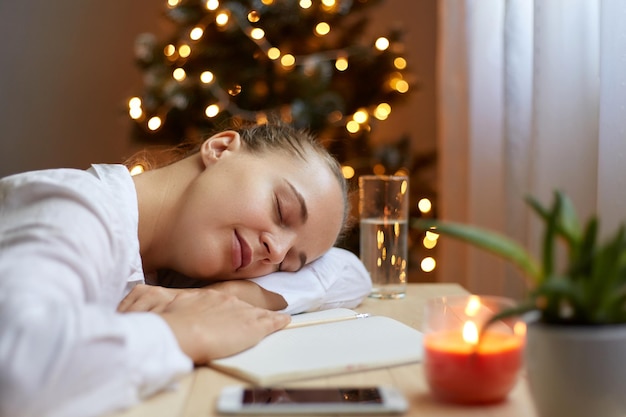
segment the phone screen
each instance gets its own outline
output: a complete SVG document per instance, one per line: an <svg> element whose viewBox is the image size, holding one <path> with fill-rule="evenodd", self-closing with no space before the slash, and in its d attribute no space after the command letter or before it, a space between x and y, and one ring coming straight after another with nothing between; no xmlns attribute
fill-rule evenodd
<svg viewBox="0 0 626 417"><path fill-rule="evenodd" d="M275 404L279 403L288 404L316 404L323 403L336 404L340 403L359 404L382 404L383 400L379 391L377 388L328 389L322 388L288 389L266 388L249 388L244 390L243 401L243 405L270 404Z"/></svg>

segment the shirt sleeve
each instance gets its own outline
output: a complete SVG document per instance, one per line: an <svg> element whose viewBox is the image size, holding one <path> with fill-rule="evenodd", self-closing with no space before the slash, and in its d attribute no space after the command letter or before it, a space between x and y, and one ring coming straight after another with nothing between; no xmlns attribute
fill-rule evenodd
<svg viewBox="0 0 626 417"><path fill-rule="evenodd" d="M266 290L280 294L289 305L283 312L294 314L340 307L351 308L358 306L366 296L370 294L372 286L370 277L365 267L356 255L344 249L336 248L331 248L328 252L318 259L307 265L298 272L277 272L251 280Z"/></svg>
<svg viewBox="0 0 626 417"><path fill-rule="evenodd" d="M0 416L22 417L31 416L96 416L135 404L146 396L166 387L192 368L191 360L183 354L167 324L157 315L149 313L118 314L115 310L126 284L125 265L129 262L117 229L125 226L117 223L113 213L84 197L89 193L81 193L63 185L63 178L49 178L19 185L19 190L12 190L18 180L0 186ZM106 191L101 189L96 181L87 177L86 187L92 188L96 199ZM72 176L67 181L83 181Z"/></svg>

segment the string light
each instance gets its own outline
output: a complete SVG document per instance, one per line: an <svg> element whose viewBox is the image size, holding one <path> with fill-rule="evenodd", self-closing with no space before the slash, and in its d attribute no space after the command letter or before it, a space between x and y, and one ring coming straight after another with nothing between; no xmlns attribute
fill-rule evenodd
<svg viewBox="0 0 626 417"><path fill-rule="evenodd" d="M418 202L417 206L421 213L426 213L430 212L432 208L432 204L429 199L425 198L421 198Z"/></svg>
<svg viewBox="0 0 626 417"><path fill-rule="evenodd" d="M229 14L225 12L222 12L216 15L215 21L218 26L222 26L222 27L227 25L229 20Z"/></svg>
<svg viewBox="0 0 626 417"><path fill-rule="evenodd" d="M270 59L275 60L279 58L281 54L280 50L279 49L275 47L271 47L268 51L267 54Z"/></svg>
<svg viewBox="0 0 626 417"><path fill-rule="evenodd" d="M184 69L179 67L174 70L172 74L173 78L178 81L183 81L186 77L186 73Z"/></svg>
<svg viewBox="0 0 626 417"><path fill-rule="evenodd" d="M184 44L180 46L178 50L179 56L182 58L188 58L191 53L191 49L189 45Z"/></svg>
<svg viewBox="0 0 626 417"><path fill-rule="evenodd" d="M206 3L206 7L207 9L212 11L216 10L219 6L219 1L217 0L207 0Z"/></svg>
<svg viewBox="0 0 626 417"><path fill-rule="evenodd" d="M425 272L431 272L435 269L436 265L436 262L434 258L430 257L426 257L424 258L423 258L420 264L421 269Z"/></svg>
<svg viewBox="0 0 626 417"><path fill-rule="evenodd" d="M204 33L204 29L200 27L195 27L191 30L190 35L190 39L196 41L202 38L202 37Z"/></svg>
<svg viewBox="0 0 626 417"><path fill-rule="evenodd" d="M256 26L262 19L262 10L253 10L245 11L235 7L221 7L220 0L207 0L203 3L208 11L215 12L213 19L218 28L225 28L231 23L249 37L269 59L278 63L283 70L290 71L297 66L302 66L304 75L311 76L316 75L321 62L328 61L334 62L334 68L341 73L349 68L349 56L353 53L359 53L359 48L348 48L340 50L330 50L299 57L289 53L285 53L268 41L263 28ZM242 93L242 85L234 85L225 90L218 86L213 73L209 70L201 72L197 80L210 88L211 92L220 104L208 104L205 108L205 115L210 118L214 117L222 111L229 111L233 116L251 120L263 118L258 112L241 109L228 99ZM344 116L339 110L328 114L327 119L332 124L343 123L347 131L354 136L371 130L369 123L370 116L380 121L386 120L391 112L391 106L387 103L381 103L376 106L358 109L354 114ZM185 60L189 58L193 52L192 45L183 43L177 47L172 44L166 45L163 50L164 57L172 62L177 62L178 66L172 71L172 77L180 83L186 80L188 75L183 67ZM391 91L403 94L409 91L409 84L399 71L406 69L407 65L406 59L397 55L393 60L393 66L397 71L388 75L387 85ZM195 42L200 40L205 34L207 23L205 19L189 31L189 40ZM150 118L147 123L148 129L152 131L158 130L163 123L163 117L169 112L161 110L160 115ZM335 0L321 0L321 6L325 13L340 13L339 3ZM314 32L316 36L326 36L331 32L331 25L326 21L320 21L315 27ZM381 52L388 50L392 44L387 37L381 36L374 41L374 48ZM129 116L136 121L142 119L145 112L141 105L133 106L129 105ZM178 98L173 96L165 102L174 107L183 108L188 102L181 93ZM268 94L268 86L257 83L253 90L258 95ZM280 112L283 118L291 120L291 105L281 107ZM312 0L298 0L298 6L303 9L310 9L313 5ZM167 0L168 7L173 9L181 5L181 0ZM272 6L275 2L271 0L260 0L264 6Z"/></svg>
<svg viewBox="0 0 626 417"><path fill-rule="evenodd" d="M208 106L207 106L205 110L205 115L206 113L207 117L212 118L219 114L220 109L218 105L216 104L212 104Z"/></svg>
<svg viewBox="0 0 626 417"><path fill-rule="evenodd" d="M325 22L321 22L316 25L315 30L315 34L319 36L323 36L327 35L330 31L330 25Z"/></svg>
<svg viewBox="0 0 626 417"><path fill-rule="evenodd" d="M355 171L353 167L349 166L345 165L347 166L342 166L342 173L344 177L344 178L349 179L353 178L355 174Z"/></svg>
<svg viewBox="0 0 626 417"><path fill-rule="evenodd" d="M205 84L209 84L213 82L214 78L214 76L212 72L210 71L205 71L201 73L200 78L201 82Z"/></svg>
<svg viewBox="0 0 626 417"><path fill-rule="evenodd" d="M147 125L150 130L154 131L158 130L161 127L162 123L161 118L157 116L154 116L148 120L148 124Z"/></svg>
<svg viewBox="0 0 626 417"><path fill-rule="evenodd" d="M335 62L335 68L339 71L343 71L347 70L348 66L348 62L347 58L343 57L339 57Z"/></svg>
<svg viewBox="0 0 626 417"><path fill-rule="evenodd" d="M140 164L135 164L129 171L130 175L133 176L143 173L145 170L144 166Z"/></svg>
<svg viewBox="0 0 626 417"><path fill-rule="evenodd" d="M379 50L379 51L383 51L387 49L390 45L390 43L388 39L384 37L379 37L375 42L375 48Z"/></svg>

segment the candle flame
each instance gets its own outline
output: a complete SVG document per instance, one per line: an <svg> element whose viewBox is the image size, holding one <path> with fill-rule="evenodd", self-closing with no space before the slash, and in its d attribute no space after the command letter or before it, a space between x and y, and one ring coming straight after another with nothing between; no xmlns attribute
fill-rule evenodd
<svg viewBox="0 0 626 417"><path fill-rule="evenodd" d="M481 307L480 297L475 295L471 295L468 300L468 302L465 309L465 314L470 317L474 317L479 311Z"/></svg>
<svg viewBox="0 0 626 417"><path fill-rule="evenodd" d="M478 331L477 327L475 323L471 321L468 321L464 323L462 335L465 342L475 346L478 342Z"/></svg>

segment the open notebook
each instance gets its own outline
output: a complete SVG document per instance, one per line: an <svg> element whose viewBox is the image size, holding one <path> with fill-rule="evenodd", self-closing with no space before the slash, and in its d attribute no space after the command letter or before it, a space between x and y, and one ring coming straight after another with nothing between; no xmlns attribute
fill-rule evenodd
<svg viewBox="0 0 626 417"><path fill-rule="evenodd" d="M382 316L365 316L348 309L340 308L293 316L290 327L271 334L254 347L238 354L211 362L211 367L239 377L258 385L270 385L300 379L311 378L417 362L422 359L422 333L396 320Z"/></svg>

